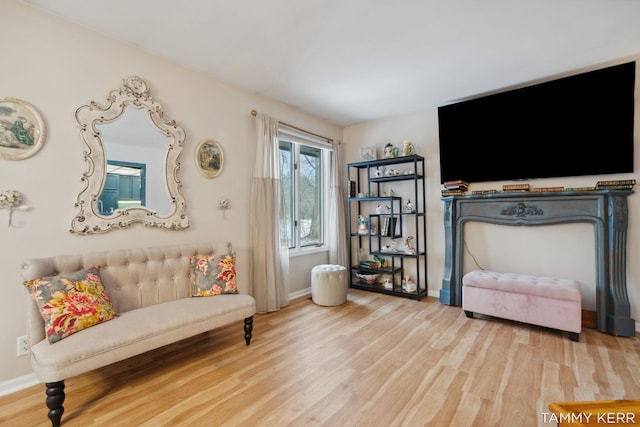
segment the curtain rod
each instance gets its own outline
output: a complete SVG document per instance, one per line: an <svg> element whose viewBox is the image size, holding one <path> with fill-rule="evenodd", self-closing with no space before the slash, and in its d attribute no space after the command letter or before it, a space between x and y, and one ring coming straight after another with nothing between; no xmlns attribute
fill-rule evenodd
<svg viewBox="0 0 640 427"><path fill-rule="evenodd" d="M279 121L279 123L299 131L304 132L309 134L320 138L325 139L328 141L333 142L333 139L320 135L313 133L295 126L289 124L284 122ZM257 112L255 109L251 110L251 114L254 118L255 117L257 116ZM338 144L341 145L341 141L338 141Z"/></svg>

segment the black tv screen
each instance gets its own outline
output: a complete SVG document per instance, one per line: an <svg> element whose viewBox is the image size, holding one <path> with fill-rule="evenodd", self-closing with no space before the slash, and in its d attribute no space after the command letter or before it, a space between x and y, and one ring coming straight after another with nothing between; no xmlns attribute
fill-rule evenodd
<svg viewBox="0 0 640 427"><path fill-rule="evenodd" d="M635 61L618 65L439 107L438 112L441 183L460 179L471 183L478 182L557 177L630 173L634 172L634 109Z"/></svg>

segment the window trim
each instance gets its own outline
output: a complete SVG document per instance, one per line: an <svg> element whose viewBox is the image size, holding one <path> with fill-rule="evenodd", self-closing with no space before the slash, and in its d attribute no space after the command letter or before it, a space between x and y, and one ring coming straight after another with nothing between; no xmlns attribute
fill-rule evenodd
<svg viewBox="0 0 640 427"><path fill-rule="evenodd" d="M281 123L278 126L278 140L283 139L291 138L292 142L296 142L327 150L333 151L333 147L329 139L323 138L318 136L292 127Z"/></svg>
<svg viewBox="0 0 640 427"><path fill-rule="evenodd" d="M327 228L330 191L330 186L331 158L333 147L328 140L279 123L278 141L279 145L282 141L292 144L292 160L299 163L300 155L300 146L304 145L320 149L322 170L321 171L321 197L322 207L321 211L322 219L322 243L317 245L300 246L300 240L299 225L294 227L294 247L288 249L291 257L304 255L328 251L328 226ZM299 167L294 169L293 181L294 195L294 221L299 222L299 194L298 190L299 184Z"/></svg>

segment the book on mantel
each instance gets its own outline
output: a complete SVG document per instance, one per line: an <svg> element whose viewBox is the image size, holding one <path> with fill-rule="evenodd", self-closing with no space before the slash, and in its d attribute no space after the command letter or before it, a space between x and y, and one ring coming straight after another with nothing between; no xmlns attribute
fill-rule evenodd
<svg viewBox="0 0 640 427"><path fill-rule="evenodd" d="M635 185L637 180L633 179L627 179L625 180L610 180L598 181L596 185L597 186L601 186L620 185Z"/></svg>
<svg viewBox="0 0 640 427"><path fill-rule="evenodd" d="M506 184L502 186L502 190L506 192L530 191L530 185L528 184Z"/></svg>
<svg viewBox="0 0 640 427"><path fill-rule="evenodd" d="M619 185L605 185L597 186L596 189L601 190L632 190L634 187L634 185L628 184L621 184Z"/></svg>
<svg viewBox="0 0 640 427"><path fill-rule="evenodd" d="M443 187L444 186L446 190L462 190L467 191L468 187L469 187L469 183L463 180L450 180L452 181L447 181L443 183Z"/></svg>
<svg viewBox="0 0 640 427"><path fill-rule="evenodd" d="M596 190L596 187L594 186L587 186L583 187L568 187L564 190L569 191L591 191Z"/></svg>
<svg viewBox="0 0 640 427"><path fill-rule="evenodd" d="M614 180L598 181L596 185L596 189L622 190L629 190L633 189L634 185L635 185L636 181L635 179L629 179L625 180Z"/></svg>
<svg viewBox="0 0 640 427"><path fill-rule="evenodd" d="M458 189L445 189L441 190L441 195L444 196L461 196L465 195L466 190Z"/></svg>
<svg viewBox="0 0 640 427"><path fill-rule="evenodd" d="M476 190L472 191L472 194L475 195L479 195L494 194L498 193L498 190L494 189L487 189L483 190Z"/></svg>
<svg viewBox="0 0 640 427"><path fill-rule="evenodd" d="M534 188L530 191L537 192L557 192L564 191L565 189L565 187L560 186L557 186L553 187L544 187Z"/></svg>
<svg viewBox="0 0 640 427"><path fill-rule="evenodd" d="M470 186L469 185L469 183L463 180L451 180L449 181L445 181L443 184L446 188L463 186L466 187Z"/></svg>

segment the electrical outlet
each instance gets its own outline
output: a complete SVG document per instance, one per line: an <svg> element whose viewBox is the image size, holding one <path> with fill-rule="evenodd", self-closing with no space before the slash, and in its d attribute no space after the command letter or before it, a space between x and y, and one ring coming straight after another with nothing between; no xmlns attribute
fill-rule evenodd
<svg viewBox="0 0 640 427"><path fill-rule="evenodd" d="M27 336L20 336L18 337L17 338L17 356L23 356L28 354L29 352L29 347L27 339Z"/></svg>

